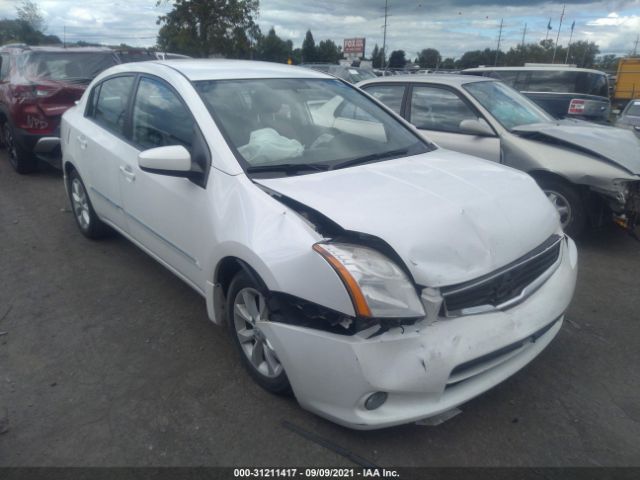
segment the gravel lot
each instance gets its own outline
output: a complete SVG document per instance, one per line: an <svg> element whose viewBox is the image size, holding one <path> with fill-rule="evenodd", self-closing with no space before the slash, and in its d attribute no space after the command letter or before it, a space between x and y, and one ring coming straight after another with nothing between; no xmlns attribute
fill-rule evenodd
<svg viewBox="0 0 640 480"><path fill-rule="evenodd" d="M0 333L0 466L298 465L354 465L350 459L288 428L286 421L380 466L543 466L640 465L640 254L640 244L614 228L596 232L579 242L580 270L577 291L561 334L538 359L511 379L462 407L463 413L438 427L411 425L373 432L348 431L300 409L294 399L271 396L252 383L236 357L226 331L207 321L204 301L192 290L137 248L118 236L97 243L84 239L77 230L67 204L59 172L48 169L29 177L15 174L0 151Z"/></svg>

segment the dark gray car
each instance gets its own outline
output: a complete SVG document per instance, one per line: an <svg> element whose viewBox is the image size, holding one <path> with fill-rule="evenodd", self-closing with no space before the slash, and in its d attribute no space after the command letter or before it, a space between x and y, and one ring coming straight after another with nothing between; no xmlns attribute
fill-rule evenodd
<svg viewBox="0 0 640 480"><path fill-rule="evenodd" d="M357 85L413 124L424 136L442 147L501 163L527 172L536 180L558 211L563 227L570 235L578 236L588 224L598 224L613 213L615 222L633 231L640 220L640 140L627 130L578 120L557 120L527 98L502 82L484 77L456 75L417 75L411 76L382 78L363 82Z"/></svg>

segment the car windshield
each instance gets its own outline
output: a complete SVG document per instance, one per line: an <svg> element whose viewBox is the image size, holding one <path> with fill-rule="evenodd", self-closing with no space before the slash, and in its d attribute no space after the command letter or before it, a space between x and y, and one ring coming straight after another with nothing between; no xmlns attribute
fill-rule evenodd
<svg viewBox="0 0 640 480"><path fill-rule="evenodd" d="M80 52L27 52L19 57L18 64L20 69L25 78L32 79L40 79L87 84L101 72L117 63L114 54L107 52Z"/></svg>
<svg viewBox="0 0 640 480"><path fill-rule="evenodd" d="M356 89L334 79L251 79L245 80L219 80L195 82L195 86L227 140L234 149L243 167L249 172L286 170L288 174L340 168L355 164L413 155L429 151L431 147L417 135Z"/></svg>
<svg viewBox="0 0 640 480"><path fill-rule="evenodd" d="M507 86L501 82L492 81L466 83L463 87L473 97L500 123L509 130L519 126L553 121L553 118L528 99L512 88Z"/></svg>

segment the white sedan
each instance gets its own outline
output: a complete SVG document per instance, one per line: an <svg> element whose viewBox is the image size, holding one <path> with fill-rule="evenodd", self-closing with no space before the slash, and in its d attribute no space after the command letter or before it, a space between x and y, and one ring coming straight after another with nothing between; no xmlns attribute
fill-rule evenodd
<svg viewBox="0 0 640 480"><path fill-rule="evenodd" d="M61 137L65 183L80 232L94 239L116 230L161 263L205 298L209 317L215 324L227 325L243 364L258 384L275 393L292 392L303 407L350 428L371 429L406 423L443 413L483 392L517 372L545 348L560 329L575 286L578 253L572 240L561 232L558 215L534 181L525 174L497 164L435 147L383 106L344 82L314 70L264 63L238 61L182 60L119 65L102 73L91 84L78 104L63 115ZM340 103L339 109L322 107Z"/></svg>

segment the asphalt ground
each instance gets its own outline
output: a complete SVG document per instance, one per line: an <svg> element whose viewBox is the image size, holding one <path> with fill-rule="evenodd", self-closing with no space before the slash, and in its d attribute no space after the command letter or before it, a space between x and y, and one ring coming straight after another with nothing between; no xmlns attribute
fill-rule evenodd
<svg viewBox="0 0 640 480"><path fill-rule="evenodd" d="M354 465L353 455L380 466L640 466L640 243L614 228L600 230L579 241L579 276L576 294L561 332L549 347L525 369L490 391L462 406L462 414L437 427L410 425L371 432L353 431L333 424L301 409L293 398L274 397L253 383L241 366L225 329L208 322L203 299L144 253L119 236L98 242L86 240L77 230L64 193L60 173L50 168L26 177L15 174L0 151L0 466L217 466Z"/></svg>

